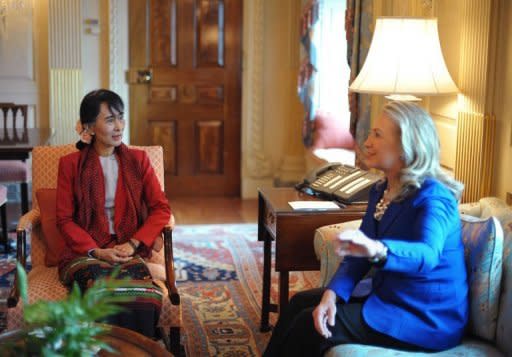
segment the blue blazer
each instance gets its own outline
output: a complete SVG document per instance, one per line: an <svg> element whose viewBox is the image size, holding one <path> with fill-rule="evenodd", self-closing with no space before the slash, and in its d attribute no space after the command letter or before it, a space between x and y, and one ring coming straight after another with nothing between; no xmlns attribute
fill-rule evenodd
<svg viewBox="0 0 512 357"><path fill-rule="evenodd" d="M461 224L455 197L443 184L433 179L427 179L413 195L400 202L392 202L379 222L373 218L376 205L382 196L386 185L378 184L373 187L370 194L367 210L360 228L369 238L381 240L388 248L388 256L385 265L378 269L373 279L372 292L364 303L362 312L365 322L375 330L398 339L427 349L438 350L448 349L460 343L468 318L468 287L464 257L464 249L461 236ZM355 286L372 267L366 258L346 257L328 285L343 301L347 302Z"/></svg>

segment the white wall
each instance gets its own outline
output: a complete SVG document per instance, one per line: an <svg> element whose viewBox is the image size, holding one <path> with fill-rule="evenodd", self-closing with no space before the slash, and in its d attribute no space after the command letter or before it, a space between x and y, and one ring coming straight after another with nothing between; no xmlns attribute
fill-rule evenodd
<svg viewBox="0 0 512 357"><path fill-rule="evenodd" d="M82 0L81 3L82 8L80 21L82 25L81 38L81 58L83 78L83 92L85 94L95 89L101 88L101 59L104 54L101 51L100 33L101 29L100 16L99 0ZM88 24L88 22L97 21L99 25Z"/></svg>
<svg viewBox="0 0 512 357"><path fill-rule="evenodd" d="M129 87L124 75L129 68L129 52L128 13L128 0L109 0L109 17L108 29L105 24L101 27L103 31L108 31L109 34L108 39L109 48L108 83L109 88L119 94L125 103L125 121L126 125L123 136L123 142L129 143L130 134L129 101Z"/></svg>
<svg viewBox="0 0 512 357"><path fill-rule="evenodd" d="M34 72L34 68L33 57L34 53L33 44L33 27L32 23L33 15L31 7L27 9L24 13L18 13L8 12L4 22L0 20L0 102L13 102L17 104L29 104L29 126L34 126L34 107L37 103L37 90Z"/></svg>

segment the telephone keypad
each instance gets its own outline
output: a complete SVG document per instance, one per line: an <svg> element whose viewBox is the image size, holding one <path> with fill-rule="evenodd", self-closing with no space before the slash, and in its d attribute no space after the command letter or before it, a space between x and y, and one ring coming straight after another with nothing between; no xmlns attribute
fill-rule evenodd
<svg viewBox="0 0 512 357"><path fill-rule="evenodd" d="M317 177L310 185L311 189L318 194L323 194L343 202L349 203L355 201L365 200L372 185L380 179L378 175L350 166L341 164L337 166L332 165L326 169L316 172Z"/></svg>

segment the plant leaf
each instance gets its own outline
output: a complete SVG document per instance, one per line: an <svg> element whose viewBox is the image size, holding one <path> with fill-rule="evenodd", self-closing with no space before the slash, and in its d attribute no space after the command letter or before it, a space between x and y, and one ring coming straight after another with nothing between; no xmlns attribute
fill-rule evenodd
<svg viewBox="0 0 512 357"><path fill-rule="evenodd" d="M18 262L17 263L17 286L22 300L24 305L28 305L27 280L27 275L22 265Z"/></svg>

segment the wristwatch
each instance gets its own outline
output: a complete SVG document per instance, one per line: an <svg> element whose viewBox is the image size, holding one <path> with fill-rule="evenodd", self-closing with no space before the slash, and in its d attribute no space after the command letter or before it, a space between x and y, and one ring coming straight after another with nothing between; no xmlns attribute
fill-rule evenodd
<svg viewBox="0 0 512 357"><path fill-rule="evenodd" d="M387 255L388 249L386 245L384 245L381 241L381 245L383 246L383 249L374 256L368 259L371 264L379 268L384 266L387 260Z"/></svg>
<svg viewBox="0 0 512 357"><path fill-rule="evenodd" d="M89 250L88 251L87 253L88 257L92 258L96 258L94 255L95 248L94 250L94 248Z"/></svg>
<svg viewBox="0 0 512 357"><path fill-rule="evenodd" d="M134 249L133 254L135 254L136 253L138 249L138 245L137 245L130 239L126 242Z"/></svg>

